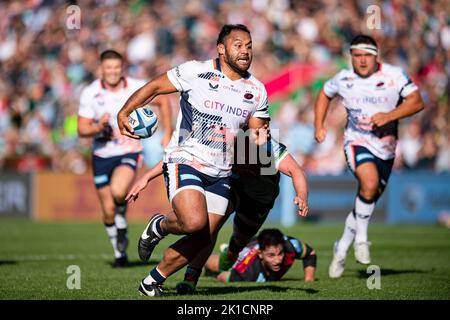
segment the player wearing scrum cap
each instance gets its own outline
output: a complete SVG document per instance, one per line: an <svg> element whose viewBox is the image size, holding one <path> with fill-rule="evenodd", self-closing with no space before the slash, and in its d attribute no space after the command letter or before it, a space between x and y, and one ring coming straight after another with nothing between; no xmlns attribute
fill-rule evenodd
<svg viewBox="0 0 450 320"><path fill-rule="evenodd" d="M341 71L325 83L317 98L315 106L315 138L320 143L324 141L327 133L324 124L330 102L335 96L340 96L347 111L347 123L344 136L344 149L348 165L358 181L358 190L353 211L347 217L343 234L340 240L335 243L333 259L329 268L329 277L338 278L343 274L347 252L350 246L354 241L355 259L362 264L370 264L370 257L367 231L370 218L375 208L375 204L385 189L394 161L397 138L397 132L398 120L412 115L420 111L425 107L417 87L401 68L380 62L378 58L378 46L374 39L365 35L358 35L352 40L350 48L351 58L353 68Z"/></svg>

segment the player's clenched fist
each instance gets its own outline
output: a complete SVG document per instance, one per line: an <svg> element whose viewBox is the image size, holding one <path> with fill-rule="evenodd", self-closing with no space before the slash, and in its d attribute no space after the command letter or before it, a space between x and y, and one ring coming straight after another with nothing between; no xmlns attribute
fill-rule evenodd
<svg viewBox="0 0 450 320"><path fill-rule="evenodd" d="M381 127L385 125L391 121L391 120L388 113L384 113L380 112L381 113L375 113L377 114L373 115L371 119L374 126L375 125L377 127Z"/></svg>
<svg viewBox="0 0 450 320"><path fill-rule="evenodd" d="M99 139L103 140L108 141L112 138L113 134L113 130L110 124L109 125L110 114L108 113L104 113L100 118L98 122L98 126L99 134L100 134Z"/></svg>

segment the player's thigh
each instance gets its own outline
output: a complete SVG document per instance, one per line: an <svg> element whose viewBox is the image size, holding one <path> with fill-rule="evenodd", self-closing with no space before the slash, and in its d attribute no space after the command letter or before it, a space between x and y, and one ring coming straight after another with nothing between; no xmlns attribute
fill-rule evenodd
<svg viewBox="0 0 450 320"><path fill-rule="evenodd" d="M136 174L136 170L133 167L123 164L116 167L113 172L111 178L110 186L111 188L111 192L114 198L124 198L127 192L135 178Z"/></svg>
<svg viewBox="0 0 450 320"><path fill-rule="evenodd" d="M110 216L114 214L114 199L112 195L110 186L108 185L96 189L97 193L99 199L103 214L106 216Z"/></svg>
<svg viewBox="0 0 450 320"><path fill-rule="evenodd" d="M179 191L172 199L171 203L178 220L185 232L189 233L196 232L206 227L208 222L208 215L205 195L200 189L186 187Z"/></svg>
<svg viewBox="0 0 450 320"><path fill-rule="evenodd" d="M379 183L379 175L376 163L371 161L367 161L358 165L355 170L355 174L360 184L360 188L371 190L377 190Z"/></svg>
<svg viewBox="0 0 450 320"><path fill-rule="evenodd" d="M347 145L344 150L347 161L348 166L358 180L361 189L368 191L378 190L379 178L379 174L376 162L377 161L377 157L371 153L368 149L363 146L357 145Z"/></svg>
<svg viewBox="0 0 450 320"><path fill-rule="evenodd" d="M217 218L217 221L221 221L226 218L227 214L227 210L229 206L231 194L231 181L229 177L225 177L219 178L210 179L207 186L205 188L205 194L207 205L208 212L210 213L210 216Z"/></svg>

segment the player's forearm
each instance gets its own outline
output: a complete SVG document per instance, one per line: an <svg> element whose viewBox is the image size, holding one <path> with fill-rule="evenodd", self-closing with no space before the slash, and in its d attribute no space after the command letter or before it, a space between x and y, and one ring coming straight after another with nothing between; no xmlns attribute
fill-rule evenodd
<svg viewBox="0 0 450 320"><path fill-rule="evenodd" d="M407 96L402 104L400 104L397 108L392 111L388 113L389 119L391 121L395 121L407 117L411 116L419 112L424 109L424 103L422 98L418 90Z"/></svg>
<svg viewBox="0 0 450 320"><path fill-rule="evenodd" d="M148 182L149 182L159 176L162 175L163 171L162 167L163 163L163 161L160 161L158 164L153 167L148 171L144 174L144 179Z"/></svg>
<svg viewBox="0 0 450 320"><path fill-rule="evenodd" d="M315 280L315 270L316 268L312 266L308 266L304 268L304 281L307 282L311 282Z"/></svg>
<svg viewBox="0 0 450 320"><path fill-rule="evenodd" d="M163 127L166 135L171 135L173 130L172 127L172 113L170 105L168 100L165 96L161 101L160 106L162 122Z"/></svg>
<svg viewBox="0 0 450 320"><path fill-rule="evenodd" d="M298 196L307 201L308 195L308 188L306 176L300 166L289 153L279 164L278 170L284 174L291 177L296 193Z"/></svg>
<svg viewBox="0 0 450 320"><path fill-rule="evenodd" d="M89 122L78 119L78 124L77 128L78 134L79 136L84 138L88 137L92 137L98 134L102 131L103 127L98 123L93 121Z"/></svg>
<svg viewBox="0 0 450 320"><path fill-rule="evenodd" d="M294 188L297 195L298 196L304 200L308 200L308 188L306 176L301 168L298 169L300 170L295 170L292 174L292 176L291 176Z"/></svg>
<svg viewBox="0 0 450 320"><path fill-rule="evenodd" d="M134 110L145 104L145 102L149 102L153 100L157 95L154 87L151 82L150 82L145 85L132 94L125 104L121 109L118 114L118 116L127 116Z"/></svg>
<svg viewBox="0 0 450 320"><path fill-rule="evenodd" d="M322 89L320 91L316 100L314 111L315 116L314 121L314 125L316 129L323 128L329 106L331 99L327 97Z"/></svg>
<svg viewBox="0 0 450 320"><path fill-rule="evenodd" d="M152 101L156 97L161 94L167 94L172 93L177 91L177 90L170 81L165 73L152 80L132 94L125 104L119 112L118 117L127 116L134 110L143 105Z"/></svg>

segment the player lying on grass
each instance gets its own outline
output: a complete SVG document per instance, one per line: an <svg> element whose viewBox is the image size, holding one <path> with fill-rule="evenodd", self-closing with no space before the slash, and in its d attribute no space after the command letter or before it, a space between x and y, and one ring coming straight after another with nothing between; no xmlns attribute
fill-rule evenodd
<svg viewBox="0 0 450 320"><path fill-rule="evenodd" d="M317 257L314 249L304 242L293 237L287 236L277 229L264 229L259 233L258 237L253 239L239 254L239 258L229 271L221 271L219 268L219 255L215 254L211 255L206 263L205 268L207 273L218 273L217 280L224 282L238 282L243 281L258 282L275 281L280 280L285 273L289 270L296 260L302 260L304 269L304 278L305 282L310 282L314 281L314 275L316 268L316 263Z"/></svg>
<svg viewBox="0 0 450 320"><path fill-rule="evenodd" d="M233 248L239 248L237 254L258 231L265 220L279 193L279 185L280 173L276 170L263 175L261 173L262 165L258 163L253 165L234 165L231 183L231 192L230 205L218 228L212 233L213 240L210 245L197 250L197 255L187 268L184 281L177 285L177 292L181 294L193 292L203 267L211 253L214 246L216 237L221 225L225 222L230 213L236 211L234 224L239 226L234 229L243 231L238 232L239 244L232 243ZM287 151L284 145L277 143L274 139L270 139L266 147L271 157L270 163L281 172L291 177L297 194L294 201L298 206L298 214L305 217L308 213L307 197L308 193L306 178L301 168ZM128 201L136 200L140 191L145 188L150 180L162 173L161 163L150 170L135 183L126 197ZM187 265L174 255L165 258L171 262L171 268L178 270ZM236 159L236 163L243 163L242 160ZM140 251L145 251L143 246L141 244ZM141 259L147 255L140 253ZM145 236L147 228L142 235ZM140 239L140 244L144 243Z"/></svg>

